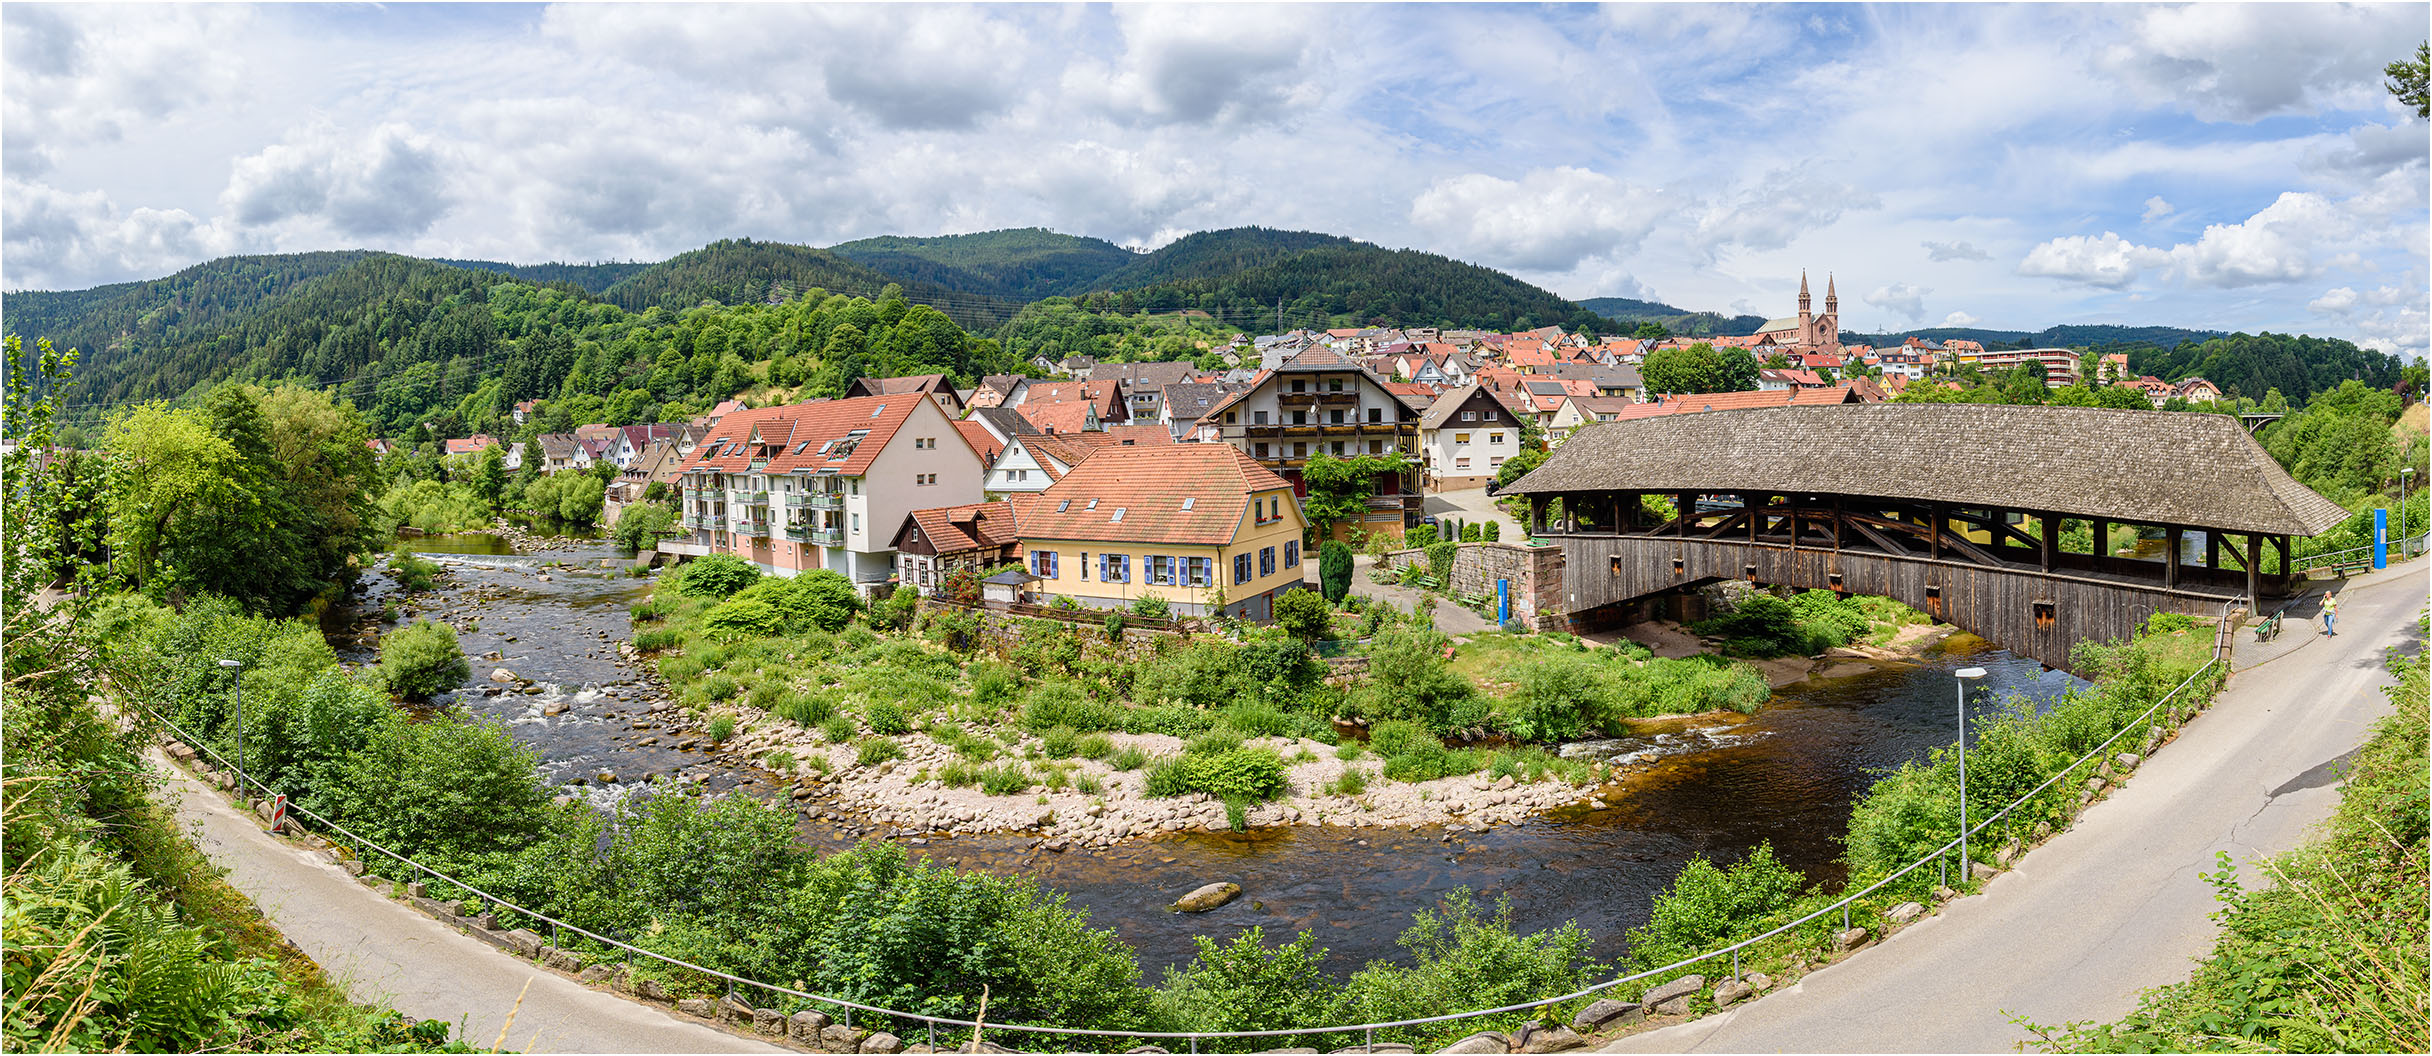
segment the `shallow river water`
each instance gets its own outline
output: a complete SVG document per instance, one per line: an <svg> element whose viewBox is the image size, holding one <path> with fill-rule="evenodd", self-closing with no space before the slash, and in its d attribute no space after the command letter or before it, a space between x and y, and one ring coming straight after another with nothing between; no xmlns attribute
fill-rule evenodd
<svg viewBox="0 0 2432 1056"><path fill-rule="evenodd" d="M1763 842L1813 881L1837 882L1839 845L1852 799L1878 774L1951 742L1957 729L1955 669L1983 665L1991 675L1970 698L1970 712L1983 715L2009 693L2048 701L2079 682L1973 636L1958 634L1911 662L1853 665L1855 674L1811 679L1778 690L1765 710L1730 729L1721 746L1664 756L1601 791L1611 810L1567 810L1482 833L1463 830L1448 844L1438 826L1405 830L1298 828L1165 835L1091 852L1043 853L1032 838L1012 834L933 839L919 851L964 867L1035 876L1135 945L1149 974L1192 956L1192 934L1228 938L1242 928L1263 924L1271 942L1307 928L1332 950L1338 972L1396 952L1395 941L1413 915L1459 887L1511 900L1516 924L1528 931L1578 920L1609 958L1692 854L1733 861ZM761 788L760 779L710 764L704 752L632 746L650 688L615 661L615 646L629 634L625 608L646 595L650 581L599 567L617 554L603 544L520 557L491 536L409 540L407 545L453 570L440 589L415 600L420 614L479 629L460 632L476 681L458 698L471 712L505 719L518 739L536 748L552 780L585 779L581 793L602 800L649 774L688 773L711 788ZM1219 879L1242 884L1242 898L1209 914L1181 915L1164 909L1182 892ZM541 692L482 695L489 672L498 666L543 683ZM817 845L848 844L844 823L808 819L803 834ZM607 790L592 779L612 769L621 781Z"/></svg>

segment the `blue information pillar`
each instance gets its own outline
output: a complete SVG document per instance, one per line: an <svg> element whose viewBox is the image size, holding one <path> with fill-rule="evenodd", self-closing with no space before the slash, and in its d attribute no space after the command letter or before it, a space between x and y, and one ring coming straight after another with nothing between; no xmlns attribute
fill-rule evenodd
<svg viewBox="0 0 2432 1056"><path fill-rule="evenodd" d="M2374 513L2374 528L2372 562L2372 567L2377 570L2386 569L2388 564L2389 521L2387 508L2375 508Z"/></svg>
<svg viewBox="0 0 2432 1056"><path fill-rule="evenodd" d="M1498 624L1507 623L1511 618L1511 605L1508 579L1497 579Z"/></svg>

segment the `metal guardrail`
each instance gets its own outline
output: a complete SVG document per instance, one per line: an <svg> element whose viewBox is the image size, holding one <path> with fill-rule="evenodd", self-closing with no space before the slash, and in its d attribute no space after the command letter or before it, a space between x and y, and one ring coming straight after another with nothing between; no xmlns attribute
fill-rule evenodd
<svg viewBox="0 0 2432 1056"><path fill-rule="evenodd" d="M1740 974L1740 954L1758 944L1841 911L1843 932L1849 930L1853 904L1930 863L1945 862L1961 846L2090 762L2098 759L2127 733L2140 728L2165 705L2223 662L2232 640L2226 614L2242 597L2225 602L2216 634L2213 657L2114 734L1990 816L1910 864L1801 917L1732 944L1655 968L1610 979L1563 995L1450 1014L1359 1024L1243 1031L1167 1032L994 1023L906 1012L752 980L653 952L517 905L414 861L291 801L289 815L306 817L357 845L359 858L373 850L455 889L468 892L492 906L551 926L553 947L560 945L561 933L570 933L625 953L629 964L636 956L725 982L730 998L739 987L842 1010L841 1022L850 1029L853 1011L925 1025L933 1049L938 1028L977 1029L1062 1036L1186 1040L1195 1055L1200 1039L1295 1037L1326 1034L1363 1034L1367 1051L1374 1051L1376 1031L1451 1022L1543 1008L1599 994L1627 983L1646 980L1730 956L1735 980ZM226 759L164 717L144 709L190 744L227 768ZM248 782L268 794L277 794L259 781Z"/></svg>
<svg viewBox="0 0 2432 1056"><path fill-rule="evenodd" d="M2294 559L2295 573L2346 565L2369 563L2374 546L2369 544L2340 550L2316 554ZM2421 535L2390 540L2387 545L2392 553L2402 559L2425 551L2432 542L2432 531Z"/></svg>

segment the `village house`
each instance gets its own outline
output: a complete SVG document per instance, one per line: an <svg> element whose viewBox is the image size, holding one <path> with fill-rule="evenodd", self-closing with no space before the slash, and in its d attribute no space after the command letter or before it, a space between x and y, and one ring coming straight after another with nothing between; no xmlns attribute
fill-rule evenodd
<svg viewBox="0 0 2432 1056"><path fill-rule="evenodd" d="M482 434L476 434L468 438L447 439L442 442L442 456L449 461L467 465L486 448L501 443L498 439Z"/></svg>
<svg viewBox="0 0 2432 1056"><path fill-rule="evenodd" d="M2006 371L2030 363L2041 364L2045 383L2048 388L2066 388L2076 384L2079 376L2078 352L2065 348L2043 348L1986 352L1976 342L1944 341L1945 352L1959 365L1975 367L1988 372Z"/></svg>
<svg viewBox="0 0 2432 1056"><path fill-rule="evenodd" d="M893 536L912 510L980 501L986 466L929 392L814 402L735 412L723 417L683 467L681 521L701 551L736 554L774 575L789 576L816 569L835 570L865 590L884 584L894 572Z"/></svg>
<svg viewBox="0 0 2432 1056"><path fill-rule="evenodd" d="M858 377L845 389L844 398L899 395L916 393L927 395L936 400L949 417L958 417L963 413L964 403L959 393L953 388L949 378L944 373L882 378Z"/></svg>
<svg viewBox="0 0 2432 1056"><path fill-rule="evenodd" d="M539 434L530 443L538 445L542 461L541 470L550 474L588 470L592 460L588 449L572 434Z"/></svg>
<svg viewBox="0 0 2432 1056"><path fill-rule="evenodd" d="M1161 419L1176 442L1213 441L1221 436L1215 422L1203 421L1214 407L1226 397L1246 387L1219 382L1186 382L1167 385L1159 404Z"/></svg>
<svg viewBox="0 0 2432 1056"><path fill-rule="evenodd" d="M655 441L677 437L682 427L674 424L651 424L647 425L630 425L621 428L608 457L622 470L630 470L634 464Z"/></svg>
<svg viewBox="0 0 2432 1056"><path fill-rule="evenodd" d="M1489 392L1474 384L1445 392L1433 403L1420 421L1420 444L1426 472L1425 491L1432 492L1458 491L1488 485L1506 460L1518 454L1521 428L1518 419Z"/></svg>
<svg viewBox="0 0 2432 1056"><path fill-rule="evenodd" d="M1193 381L1197 376L1196 368L1189 362L1173 361L1117 364L1101 363L1090 369L1088 382L1112 382L1124 401L1125 421L1157 421L1163 419L1162 406L1164 391L1168 386Z"/></svg>
<svg viewBox="0 0 2432 1056"><path fill-rule="evenodd" d="M1375 455L1401 455L1409 462L1403 471L1379 471L1362 527L1395 535L1416 524L1420 511L1418 444L1420 411L1385 388L1385 380L1331 351L1311 348L1280 367L1263 372L1250 388L1225 399L1210 414L1223 416L1218 429L1223 440L1292 483L1297 492L1306 493L1299 471L1318 452L1342 458Z"/></svg>
<svg viewBox="0 0 2432 1056"><path fill-rule="evenodd" d="M1800 369L1782 369L1766 368L1758 371L1757 391L1780 391L1798 388L1823 388L1829 384L1815 371Z"/></svg>
<svg viewBox="0 0 2432 1056"><path fill-rule="evenodd" d="M1171 434L1158 424L1058 434L1038 433L1017 435L1007 442L990 465L985 484L986 496L992 500L1006 496L1043 491L1097 450L1108 447L1156 447L1174 444Z"/></svg>
<svg viewBox="0 0 2432 1056"><path fill-rule="evenodd" d="M1036 592L1102 608L1121 608L1151 593L1163 598L1177 615L1201 616L1217 609L1246 620L1270 619L1273 595L1304 583L1301 547L1306 524L1291 484L1229 444L1184 444L1155 447L1110 448L1097 452L1028 504L1020 518L1021 548Z"/></svg>
<svg viewBox="0 0 2432 1056"><path fill-rule="evenodd" d="M2217 385L2199 376L2191 376L2180 381L2173 387L2172 395L2193 404L2208 404L2220 401L2224 397Z"/></svg>
<svg viewBox="0 0 2432 1056"><path fill-rule="evenodd" d="M982 377L967 401L967 406L973 409L1002 407L1023 386L1027 384L1028 379L1021 375L987 375Z"/></svg>
<svg viewBox="0 0 2432 1056"><path fill-rule="evenodd" d="M1013 504L997 501L916 510L908 514L889 545L900 555L899 584L932 595L941 594L945 578L957 569L967 568L978 574L992 567L1019 559L1020 541Z"/></svg>

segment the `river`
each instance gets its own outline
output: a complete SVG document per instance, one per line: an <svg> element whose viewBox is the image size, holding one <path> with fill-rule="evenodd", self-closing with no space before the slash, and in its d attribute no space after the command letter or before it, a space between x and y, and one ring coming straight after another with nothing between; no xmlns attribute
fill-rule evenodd
<svg viewBox="0 0 2432 1056"><path fill-rule="evenodd" d="M962 867L1034 876L1134 944L1149 975L1192 956L1194 933L1227 939L1244 927L1264 926L1271 942L1310 929L1333 952L1336 971L1399 952L1394 942L1416 913L1458 887L1509 900L1522 931L1580 922L1605 958L1621 953L1625 932L1645 921L1650 901L1694 854L1733 861L1763 842L1815 882L1837 883L1839 846L1852 800L1875 776L1953 740L1957 668L1982 665L1991 673L1969 706L1982 715L2011 693L2047 702L2081 682L1970 635L1956 634L1911 662L1854 665L1856 673L1808 680L1777 690L1768 707L1735 727L1726 746L1662 758L1602 792L1612 810L1570 810L1444 842L1441 827L1404 830L1301 828L1165 835L1091 852L1044 853L1016 834L935 839L920 851ZM421 613L479 629L459 632L476 680L458 698L471 712L499 718L536 751L550 780L585 782L570 790L604 803L645 775L671 774L717 789L764 791L760 778L711 763L705 753L636 745L651 693L615 661L615 646L629 635L626 607L645 596L650 582L601 565L618 555L604 544L521 557L492 536L408 540L408 546L452 570L439 589L414 600ZM1181 893L1216 879L1242 884L1242 898L1207 914L1179 915L1163 908ZM485 694L491 669L501 667L539 682L538 691ZM805 820L805 838L824 847L847 844L838 822ZM374 606L391 590L382 576L366 578ZM619 783L604 788L596 779L602 769L617 772ZM358 645L344 652L352 661L370 658Z"/></svg>

